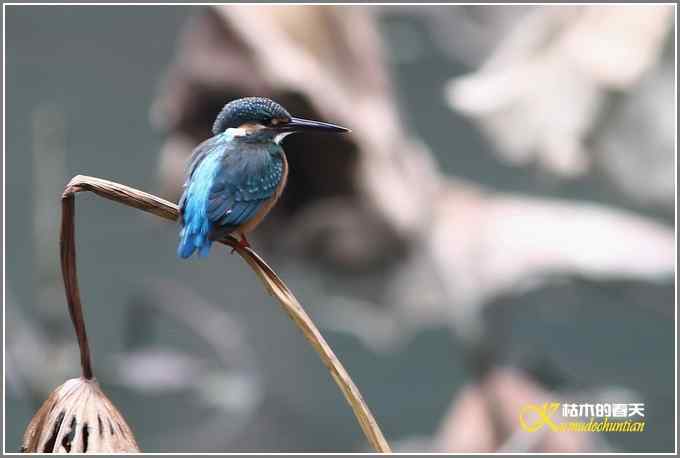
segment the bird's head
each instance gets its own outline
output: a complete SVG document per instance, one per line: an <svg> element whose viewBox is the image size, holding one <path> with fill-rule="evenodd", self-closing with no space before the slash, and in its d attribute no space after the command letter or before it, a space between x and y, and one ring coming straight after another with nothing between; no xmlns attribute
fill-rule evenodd
<svg viewBox="0 0 680 458"><path fill-rule="evenodd" d="M226 104L217 117L213 125L212 131L216 135L229 131L235 136L254 141L274 141L278 142L291 133L309 131L340 133L349 132L349 129L328 123L297 118L290 115L287 110L277 103L267 98L257 97L249 97L234 100Z"/></svg>

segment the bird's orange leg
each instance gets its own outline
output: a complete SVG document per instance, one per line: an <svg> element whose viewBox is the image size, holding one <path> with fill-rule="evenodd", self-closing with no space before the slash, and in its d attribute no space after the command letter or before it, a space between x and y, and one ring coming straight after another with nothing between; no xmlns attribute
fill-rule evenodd
<svg viewBox="0 0 680 458"><path fill-rule="evenodd" d="M238 244L239 249L240 248L249 248L250 244L245 235L246 234L240 233L241 238ZM231 255L235 252L237 247L233 247L231 251Z"/></svg>

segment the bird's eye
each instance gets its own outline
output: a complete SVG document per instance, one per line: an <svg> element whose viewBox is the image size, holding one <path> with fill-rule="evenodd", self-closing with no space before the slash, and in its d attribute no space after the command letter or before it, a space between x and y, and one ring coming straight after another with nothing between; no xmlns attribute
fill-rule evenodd
<svg viewBox="0 0 680 458"><path fill-rule="evenodd" d="M280 120L276 118L273 118L268 121L268 123L269 125L274 126L279 125L281 121Z"/></svg>

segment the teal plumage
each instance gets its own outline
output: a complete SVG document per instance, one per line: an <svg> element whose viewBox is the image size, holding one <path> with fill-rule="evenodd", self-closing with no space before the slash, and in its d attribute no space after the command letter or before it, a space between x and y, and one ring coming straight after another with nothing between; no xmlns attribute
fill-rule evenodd
<svg viewBox="0 0 680 458"><path fill-rule="evenodd" d="M241 235L241 246L249 246L245 234L254 229L273 206L281 194L285 185L288 171L284 152L279 143L285 136L298 131L349 132L344 128L326 123L295 118L277 103L265 98L251 97L235 100L226 104L217 117L213 127L214 136L200 144L194 151L189 166L183 193L179 203L181 231L177 254L182 258L187 258L197 251L200 256L207 256L213 241L227 234L236 233Z"/></svg>
<svg viewBox="0 0 680 458"><path fill-rule="evenodd" d="M254 217L265 203L274 196L283 178L284 166L283 151L279 145L273 142L266 145L238 142L228 133L223 133L206 141L197 148L192 161L180 205L183 227L181 231L178 255L183 258L187 258L196 251L202 256L206 256L209 252L212 241L216 236L228 234L246 224Z"/></svg>

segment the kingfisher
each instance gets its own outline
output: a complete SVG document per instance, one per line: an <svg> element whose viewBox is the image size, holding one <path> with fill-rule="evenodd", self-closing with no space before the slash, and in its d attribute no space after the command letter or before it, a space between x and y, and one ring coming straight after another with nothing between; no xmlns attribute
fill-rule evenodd
<svg viewBox="0 0 680 458"><path fill-rule="evenodd" d="M183 193L179 201L181 231L177 253L180 258L189 258L195 251L201 256L207 256L213 241L230 234L240 236L239 246L250 247L246 235L256 228L280 198L287 181L288 165L281 141L292 133L310 131L337 133L349 132L349 129L328 123L293 117L279 104L269 99L260 97L248 97L231 101L226 104L218 115L212 127L213 136L196 147L189 161Z"/></svg>

